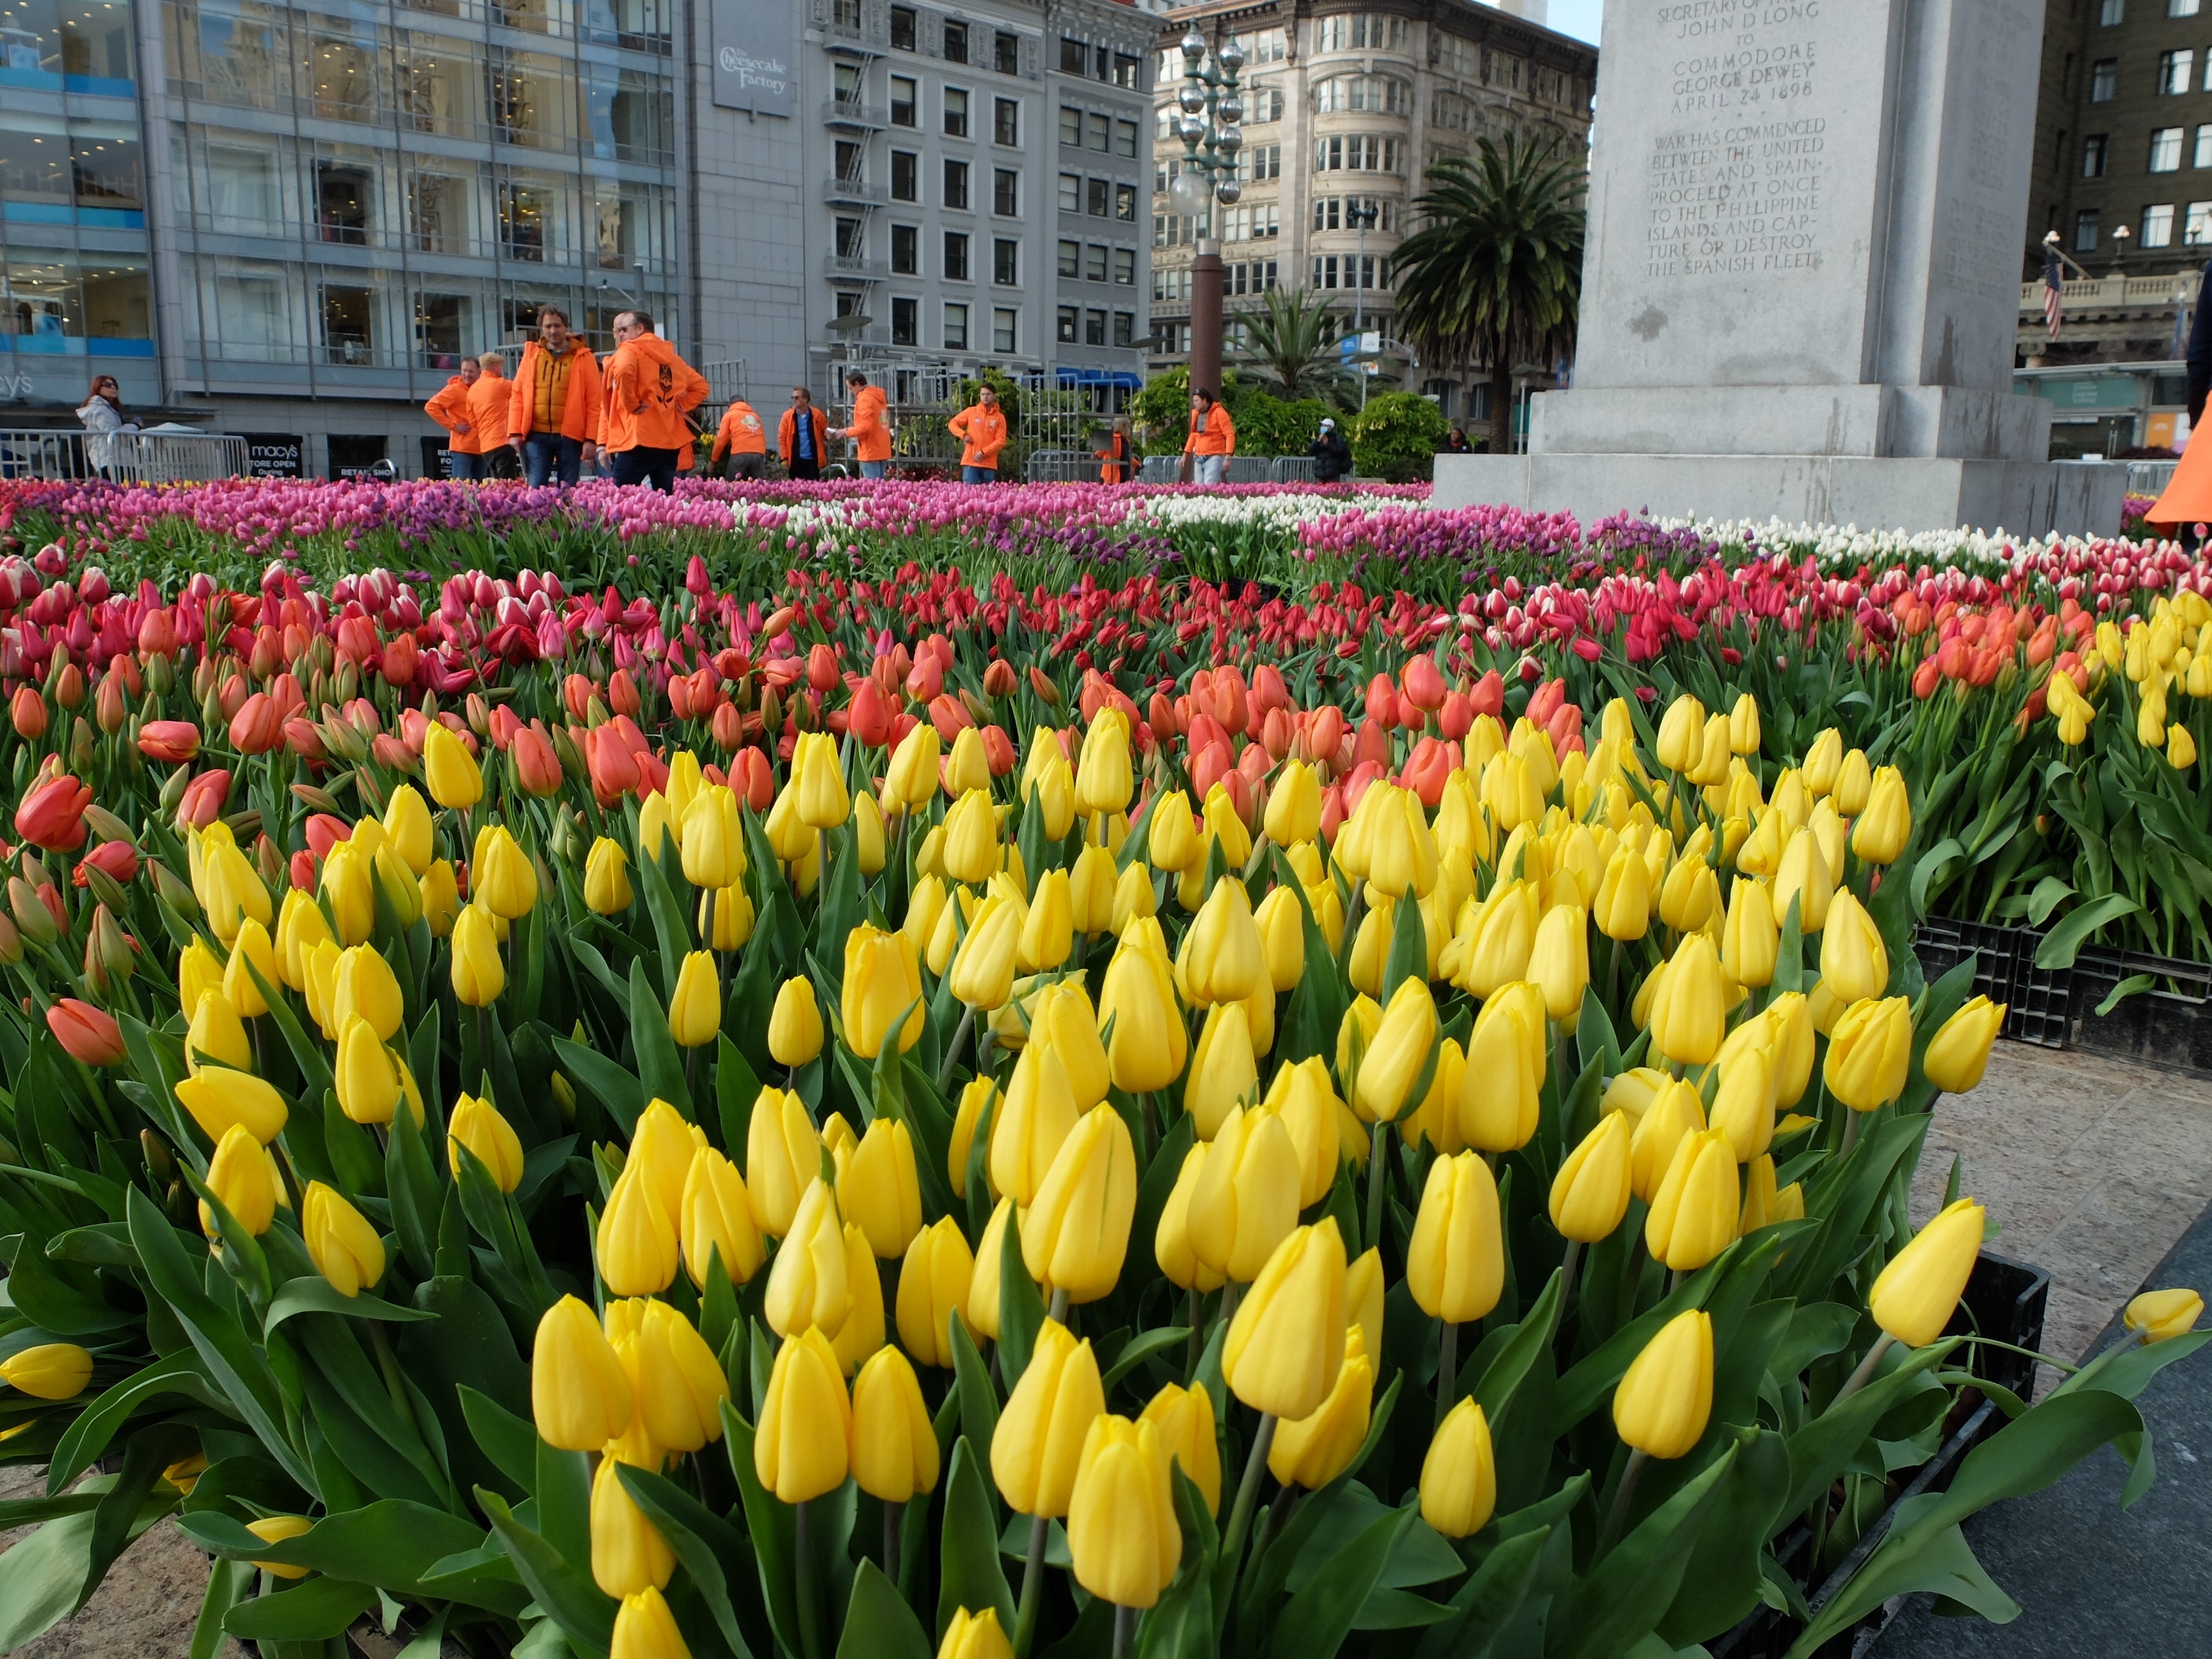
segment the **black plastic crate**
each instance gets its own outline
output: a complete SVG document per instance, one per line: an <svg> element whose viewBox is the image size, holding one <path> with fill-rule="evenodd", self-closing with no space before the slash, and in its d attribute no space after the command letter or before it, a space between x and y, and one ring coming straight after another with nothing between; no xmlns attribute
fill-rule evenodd
<svg viewBox="0 0 2212 1659"><path fill-rule="evenodd" d="M2084 949L2073 971L2072 1046L2172 1070L2212 1076L2212 966L2131 951ZM2122 999L2106 1012L2098 1012L2120 985L2140 975L2149 975L2152 984Z"/></svg>
<svg viewBox="0 0 2212 1659"><path fill-rule="evenodd" d="M2008 1006L2000 1034L2006 1038L2051 1048L2065 1047L2069 1034L2070 977L2069 970L2039 969L2033 964L2043 935L2034 929L1937 916L1925 919L1915 937L1914 948L1926 978L1932 982L1972 953L1978 957L1972 991Z"/></svg>

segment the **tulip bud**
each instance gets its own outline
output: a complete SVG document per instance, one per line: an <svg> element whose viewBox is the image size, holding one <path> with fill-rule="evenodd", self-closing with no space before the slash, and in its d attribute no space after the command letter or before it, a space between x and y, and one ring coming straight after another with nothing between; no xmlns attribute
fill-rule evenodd
<svg viewBox="0 0 2212 1659"><path fill-rule="evenodd" d="M999 1334L1002 1262L1006 1231L1017 1208L1010 1196L999 1199L978 1243L965 1306L965 1319L972 1331L996 1340Z"/></svg>
<svg viewBox="0 0 2212 1659"><path fill-rule="evenodd" d="M1480 1155L1468 1151L1450 1158L1438 1158L1431 1166L1407 1250L1407 1285L1416 1304L1428 1315L1454 1324L1486 1316L1496 1304L1502 1291L1504 1260L1500 1214L1495 1179Z"/></svg>
<svg viewBox="0 0 2212 1659"><path fill-rule="evenodd" d="M561 1450L598 1451L629 1428L635 1408L632 1381L588 1305L573 1295L563 1297L541 1317L534 1340L531 1369L533 1417L539 1436Z"/></svg>
<svg viewBox="0 0 2212 1659"><path fill-rule="evenodd" d="M458 1097L448 1123L448 1162L458 1181L462 1168L459 1153L464 1147L482 1164L495 1186L504 1194L518 1189L525 1170L525 1157L517 1133L489 1099L463 1094Z"/></svg>
<svg viewBox="0 0 2212 1659"><path fill-rule="evenodd" d="M1344 1358L1346 1323L1346 1251L1334 1218L1326 1217L1312 1225L1297 1228L1279 1246L1238 1305L1224 1343L1222 1359L1224 1381L1237 1398L1254 1409L1293 1422L1312 1415L1327 1398Z"/></svg>
<svg viewBox="0 0 2212 1659"><path fill-rule="evenodd" d="M621 845L611 838L600 836L592 842L586 861L584 882L584 896L588 908L600 915L614 915L629 910L634 896L626 869L626 855Z"/></svg>
<svg viewBox="0 0 2212 1659"><path fill-rule="evenodd" d="M1118 1607L1145 1608L1154 1606L1180 1564L1182 1540L1173 1496L1168 1457L1154 1425L1100 1412L1087 1426L1067 1514L1066 1533L1073 1577L1087 1592Z"/></svg>
<svg viewBox="0 0 2212 1659"><path fill-rule="evenodd" d="M88 1385L94 1364L90 1352L77 1344L66 1342L50 1342L22 1348L0 1362L0 1381L21 1393L51 1401L66 1401L80 1395Z"/></svg>
<svg viewBox="0 0 2212 1659"><path fill-rule="evenodd" d="M230 1127L241 1127L259 1144L267 1145L283 1129L289 1112L283 1097L265 1081L247 1073L204 1064L198 1073L175 1085L176 1097L210 1139L220 1140Z"/></svg>
<svg viewBox="0 0 2212 1659"><path fill-rule="evenodd" d="M1089 1340L1079 1343L1060 1322L1048 1317L1039 1328L1028 1365L1012 1391L996 1426L990 1449L991 1471L1001 1495L1017 1513L1055 1518L1067 1514L1084 1444L1092 1420L1104 1413L1106 1402L1095 1355Z"/></svg>
<svg viewBox="0 0 2212 1659"><path fill-rule="evenodd" d="M734 1164L713 1147L695 1148L684 1180L679 1212L679 1243L684 1265L696 1286L704 1291L710 1261L718 1256L723 1271L735 1285L748 1283L765 1261L765 1248L747 1187Z"/></svg>
<svg viewBox="0 0 2212 1659"><path fill-rule="evenodd" d="M1692 1308L1663 1325L1629 1366L1615 1390L1612 1412L1619 1437L1633 1449L1668 1461L1685 1455L1702 1439L1710 1415L1712 1400L1714 1356L1711 1316L1702 1310Z"/></svg>
<svg viewBox="0 0 2212 1659"><path fill-rule="evenodd" d="M1483 1152L1505 1152L1526 1145L1536 1129L1546 1062L1547 1035L1541 993L1524 980L1500 987L1486 1000L1470 1035L1458 1106L1460 1135L1467 1146Z"/></svg>
<svg viewBox="0 0 2212 1659"><path fill-rule="evenodd" d="M1187 1235L1196 1261L1215 1276L1243 1283L1255 1279L1275 1249L1297 1224L1300 1176L1297 1151L1282 1121L1273 1114L1239 1106L1229 1111L1210 1147L1188 1199Z"/></svg>
<svg viewBox="0 0 2212 1659"><path fill-rule="evenodd" d="M1392 995L1358 1066L1352 1103L1365 1121L1394 1121L1435 1048L1437 1022L1433 999L1425 981L1409 975Z"/></svg>
<svg viewBox="0 0 2212 1659"><path fill-rule="evenodd" d="M1422 1516L1430 1526L1447 1538L1460 1539L1473 1535L1486 1525L1495 1508L1496 1482L1494 1451L1486 1414L1475 1400L1467 1397L1454 1406L1437 1430L1424 1460L1419 1486Z"/></svg>
<svg viewBox="0 0 2212 1659"><path fill-rule="evenodd" d="M246 1231L257 1237L268 1231L281 1196L277 1176L267 1149L243 1125L234 1123L222 1133L209 1165L205 1182L208 1191ZM211 1239L218 1231L214 1212L204 1200L198 1206L200 1225Z"/></svg>
<svg viewBox="0 0 2212 1659"><path fill-rule="evenodd" d="M889 1260L902 1255L923 1224L914 1141L905 1122L878 1115L839 1171L836 1192L844 1216L861 1227L876 1257Z"/></svg>
<svg viewBox="0 0 2212 1659"><path fill-rule="evenodd" d="M1204 1387L1187 1389L1172 1382L1164 1385L1145 1407L1139 1420L1151 1425L1158 1435L1163 1454L1171 1463L1177 1464L1197 1487L1209 1513L1218 1514L1220 1502L1221 1470L1215 1417L1211 1395Z"/></svg>
<svg viewBox="0 0 2212 1659"><path fill-rule="evenodd" d="M319 1273L342 1295L350 1298L378 1284L386 1264L385 1248L377 1231L356 1208L332 1188L320 1182L313 1182L304 1194L301 1224L306 1248Z"/></svg>
<svg viewBox="0 0 2212 1659"><path fill-rule="evenodd" d="M671 1037L680 1048L696 1048L713 1042L720 1032L721 992L712 952L695 950L685 955L669 1006L668 1026Z"/></svg>
<svg viewBox="0 0 2212 1659"><path fill-rule="evenodd" d="M1834 894L1820 937L1820 975L1837 1000L1848 1004L1881 995L1889 981L1889 962L1880 931L1854 892L1846 888Z"/></svg>
<svg viewBox="0 0 2212 1659"><path fill-rule="evenodd" d="M1133 1146L1127 1123L1111 1104L1101 1103L1083 1116L1062 1144L1028 1210L1018 1219L1023 1255L1029 1273L1043 1288L1063 1292L1079 1304L1099 1299L1115 1288L1127 1250L1137 1188Z"/></svg>
<svg viewBox="0 0 2212 1659"><path fill-rule="evenodd" d="M1649 1021L1653 1050L1684 1065L1702 1066L1715 1058L1725 1032L1726 996L1719 961L1710 939L1701 933L1685 938L1666 965L1651 1000Z"/></svg>
<svg viewBox="0 0 2212 1659"><path fill-rule="evenodd" d="M1740 1214L1735 1155L1727 1136L1717 1128L1683 1137L1652 1199L1645 1228L1646 1245L1653 1259L1677 1272L1692 1271L1707 1264L1735 1241Z"/></svg>
<svg viewBox="0 0 2212 1659"><path fill-rule="evenodd" d="M851 1399L853 1425L852 1473L860 1490L886 1504L903 1504L933 1490L939 1474L939 1452L935 1433L912 1365L897 1348L884 1347L861 1366L853 1383Z"/></svg>
<svg viewBox="0 0 2212 1659"><path fill-rule="evenodd" d="M865 921L850 931L845 942L842 1011L847 1043L860 1059L875 1060L890 1031L891 1022L904 1016L896 1037L901 1054L911 1049L921 1036L927 1017L915 951L901 933L884 932Z"/></svg>
<svg viewBox="0 0 2212 1659"><path fill-rule="evenodd" d="M1880 1272L1868 1297L1869 1311L1884 1332L1906 1346L1922 1347L1941 1337L1956 1308L1980 1252L1985 1232L1984 1206L1970 1198L1955 1200L1929 1221Z"/></svg>
<svg viewBox="0 0 2212 1659"><path fill-rule="evenodd" d="M645 1431L653 1445L678 1452L695 1452L721 1437L720 1401L730 1394L726 1376L719 1360L690 1319L669 1304L656 1301L645 1304L635 1339L636 1395Z"/></svg>
<svg viewBox="0 0 2212 1659"><path fill-rule="evenodd" d="M1182 1016L1176 1008L1168 965L1146 945L1133 942L1134 933L1116 949L1108 966L1099 1000L1097 1021L1102 1033L1112 1027L1108 1054L1112 1082L1131 1094L1139 1094L1168 1087L1183 1073L1188 1046Z"/></svg>
<svg viewBox="0 0 2212 1659"><path fill-rule="evenodd" d="M2145 1344L2160 1342L2192 1331L2204 1308L2202 1296L2196 1291L2184 1287L2141 1293L2130 1300L2124 1312L2123 1325Z"/></svg>
<svg viewBox="0 0 2212 1659"><path fill-rule="evenodd" d="M1000 1624L996 1608L988 1608L972 1614L966 1607L956 1608L938 1650L937 1659L1014 1659L1011 1643Z"/></svg>
<svg viewBox="0 0 2212 1659"><path fill-rule="evenodd" d="M975 1269L975 1258L956 1220L948 1216L921 1231L907 1249L896 1291L896 1322L901 1341L920 1363L949 1370L955 1358L947 1320L955 1313L967 1324L966 1305Z"/></svg>
<svg viewBox="0 0 2212 1659"><path fill-rule="evenodd" d="M1279 1481L1316 1491L1344 1473L1363 1444L1370 1422L1374 1370L1358 1327L1347 1332L1342 1360L1331 1389L1318 1408L1304 1419L1280 1421L1269 1452L1268 1468Z"/></svg>
<svg viewBox="0 0 2212 1659"><path fill-rule="evenodd" d="M659 1589L648 1584L644 1589L623 1598L616 1612L610 1648L610 1659L690 1659L690 1652Z"/></svg>
<svg viewBox="0 0 2212 1659"><path fill-rule="evenodd" d="M755 1463L757 1477L781 1503L796 1504L836 1491L847 1478L854 1419L842 1369L829 1340L817 1327L787 1336L776 1356L755 1438Z"/></svg>
<svg viewBox="0 0 2212 1659"><path fill-rule="evenodd" d="M422 749L423 776L433 799L441 807L465 810L475 806L483 797L483 778L477 763L460 739L437 720L431 721L426 728Z"/></svg>
<svg viewBox="0 0 2212 1659"><path fill-rule="evenodd" d="M1912 1033L1908 1000L1901 996L1885 1000L1869 999L1851 1005L1838 1020L1830 1034L1823 1075L1831 1095L1855 1111L1873 1111L1900 1097L1908 1077L1911 1052Z"/></svg>
<svg viewBox="0 0 2212 1659"><path fill-rule="evenodd" d="M1584 1244L1595 1243L1611 1235L1625 1218L1632 1194L1632 1129L1625 1112L1606 1112L1597 1125L1570 1154L1555 1177L1549 1194L1549 1212L1554 1227L1563 1237Z"/></svg>
<svg viewBox="0 0 2212 1659"><path fill-rule="evenodd" d="M1966 1093L1979 1086L1990 1054L2006 1014L2008 1004L1991 1004L1986 997L1978 995L1959 1008L1930 1038L1923 1059L1923 1071L1929 1082L1943 1092Z"/></svg>
<svg viewBox="0 0 2212 1659"><path fill-rule="evenodd" d="M627 1169L615 1182L598 1227L596 1240L599 1274L613 1294L623 1297L653 1296L669 1288L678 1266L679 1238L677 1225L648 1179L641 1171Z"/></svg>

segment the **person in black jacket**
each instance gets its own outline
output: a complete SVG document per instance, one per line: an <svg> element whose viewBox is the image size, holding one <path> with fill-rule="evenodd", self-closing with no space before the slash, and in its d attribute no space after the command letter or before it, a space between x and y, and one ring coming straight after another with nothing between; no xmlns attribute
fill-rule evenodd
<svg viewBox="0 0 2212 1659"><path fill-rule="evenodd" d="M2201 416L2212 386L2212 263L2207 263L2202 280L2185 356L2187 401L2190 422L2192 430Z"/></svg>
<svg viewBox="0 0 2212 1659"><path fill-rule="evenodd" d="M1314 459L1316 482L1334 484L1352 471L1352 460L1348 444L1338 430L1334 418L1324 418L1321 422L1318 433L1309 447L1308 454Z"/></svg>

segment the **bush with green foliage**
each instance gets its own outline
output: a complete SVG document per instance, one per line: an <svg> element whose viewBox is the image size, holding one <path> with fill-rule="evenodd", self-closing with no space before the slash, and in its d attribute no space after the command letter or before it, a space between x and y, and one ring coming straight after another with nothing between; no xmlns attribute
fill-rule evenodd
<svg viewBox="0 0 2212 1659"><path fill-rule="evenodd" d="M1424 482L1431 477L1431 462L1448 435L1449 423L1434 401L1418 394L1400 392L1375 396L1351 421L1350 436L1356 472L1360 476L1395 483Z"/></svg>

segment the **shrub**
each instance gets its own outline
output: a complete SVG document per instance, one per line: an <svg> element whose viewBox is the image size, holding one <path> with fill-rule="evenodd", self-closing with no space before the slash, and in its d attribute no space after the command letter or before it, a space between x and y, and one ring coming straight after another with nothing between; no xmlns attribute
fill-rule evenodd
<svg viewBox="0 0 2212 1659"><path fill-rule="evenodd" d="M1418 394L1401 392L1376 396L1352 419L1350 434L1356 471L1361 476L1401 483L1427 480L1431 475L1431 461L1447 437L1449 424L1434 402Z"/></svg>

